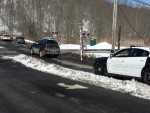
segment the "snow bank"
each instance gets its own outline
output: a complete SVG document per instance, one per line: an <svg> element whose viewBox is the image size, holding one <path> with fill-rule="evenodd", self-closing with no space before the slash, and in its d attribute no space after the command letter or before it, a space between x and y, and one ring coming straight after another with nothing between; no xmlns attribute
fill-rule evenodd
<svg viewBox="0 0 150 113"><path fill-rule="evenodd" d="M99 43L93 46L87 45L87 49L111 49L112 47L112 45L106 42L102 42L100 43ZM61 44L60 47L62 49L80 49L80 45L74 44ZM122 46L121 48L126 48ZM117 48L117 47L116 46L116 48Z"/></svg>
<svg viewBox="0 0 150 113"><path fill-rule="evenodd" d="M60 49L80 49L80 46L75 44L61 44L60 47Z"/></svg>
<svg viewBox="0 0 150 113"><path fill-rule="evenodd" d="M118 91L123 93L127 93L131 95L147 99L150 99L150 86L140 83L134 80L134 79L130 81L131 80L119 80L112 78L107 78L109 77L95 75L92 73L85 72L81 71L74 70L62 67L58 65L50 63L48 63L42 60L40 60L36 58L28 56L21 54L20 55L14 56L5 56L1 58L6 59L11 59L21 63L27 67L33 68L33 69L48 73L52 74L66 78L70 78L69 79L78 81L89 84L102 87L104 88L113 90Z"/></svg>
<svg viewBox="0 0 150 113"><path fill-rule="evenodd" d="M87 45L87 49L111 49L111 44L110 44L106 42L101 42L103 43L99 43L93 46ZM61 44L60 47L62 49L80 49L80 45L74 44Z"/></svg>
<svg viewBox="0 0 150 113"><path fill-rule="evenodd" d="M88 45L87 48L88 49L111 49L112 48L111 44L110 44L106 42L101 42L103 43L99 43L93 46Z"/></svg>
<svg viewBox="0 0 150 113"><path fill-rule="evenodd" d="M0 48L5 48L1 46L0 46Z"/></svg>
<svg viewBox="0 0 150 113"><path fill-rule="evenodd" d="M34 43L36 42L26 39L25 38L25 42L30 43Z"/></svg>

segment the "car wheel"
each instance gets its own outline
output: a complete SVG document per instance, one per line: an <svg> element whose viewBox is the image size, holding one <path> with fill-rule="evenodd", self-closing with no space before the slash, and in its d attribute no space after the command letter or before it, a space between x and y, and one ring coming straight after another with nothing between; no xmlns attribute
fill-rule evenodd
<svg viewBox="0 0 150 113"><path fill-rule="evenodd" d="M32 47L30 50L30 54L33 55L34 53Z"/></svg>
<svg viewBox="0 0 150 113"><path fill-rule="evenodd" d="M104 67L102 63L100 62L96 62L98 63L95 63L93 67L94 69L94 74L99 74L104 75Z"/></svg>
<svg viewBox="0 0 150 113"><path fill-rule="evenodd" d="M39 53L40 57L43 57L44 55L44 51L42 50L41 49Z"/></svg>
<svg viewBox="0 0 150 113"><path fill-rule="evenodd" d="M150 68L146 68L148 69L144 69L142 72L142 82L146 84L150 85Z"/></svg>

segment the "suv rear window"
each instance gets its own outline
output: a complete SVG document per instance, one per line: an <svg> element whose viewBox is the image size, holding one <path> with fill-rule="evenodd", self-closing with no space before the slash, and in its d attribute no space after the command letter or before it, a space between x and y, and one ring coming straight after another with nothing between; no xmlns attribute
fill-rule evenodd
<svg viewBox="0 0 150 113"><path fill-rule="evenodd" d="M58 46L58 43L54 40L47 40L47 44L46 42L47 46L53 47L54 46Z"/></svg>

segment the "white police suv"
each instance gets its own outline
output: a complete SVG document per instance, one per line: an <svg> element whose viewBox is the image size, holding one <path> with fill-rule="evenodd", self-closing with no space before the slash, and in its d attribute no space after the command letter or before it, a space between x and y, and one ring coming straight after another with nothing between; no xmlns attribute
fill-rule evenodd
<svg viewBox="0 0 150 113"><path fill-rule="evenodd" d="M114 75L125 76L141 78L143 82L150 85L150 47L146 47L142 46L144 47L133 47L127 48L120 50L109 57L104 57L96 58L95 61L93 65L93 69L95 74L108 75Z"/></svg>

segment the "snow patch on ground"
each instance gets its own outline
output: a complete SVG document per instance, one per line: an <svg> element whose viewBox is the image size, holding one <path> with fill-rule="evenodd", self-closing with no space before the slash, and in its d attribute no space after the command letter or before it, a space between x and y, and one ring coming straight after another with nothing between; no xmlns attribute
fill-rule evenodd
<svg viewBox="0 0 150 113"><path fill-rule="evenodd" d="M87 45L87 49L111 49L112 47L112 45L106 42L102 42L100 43L99 43L93 46ZM62 49L80 49L80 45L74 44L61 44L60 47ZM126 48L122 46L121 46L121 48ZM116 48L117 50L117 47Z"/></svg>
<svg viewBox="0 0 150 113"><path fill-rule="evenodd" d="M63 87L65 87L67 89L88 89L88 87L82 86L77 84L73 85L67 85L63 83L59 83L56 85Z"/></svg>
<svg viewBox="0 0 150 113"><path fill-rule="evenodd" d="M102 42L100 43L99 43L93 46L87 45L87 49L89 50L92 49L90 50L94 49L92 50L96 49L100 49L104 50L108 49L109 50L110 49L111 51L112 45L106 42ZM93 53L89 52L88 54L88 52L84 53L83 51L83 55L85 55L89 57L95 57L93 58L97 57L95 58L100 57L106 57L110 56L110 52L108 51L103 51L101 52L97 52ZM61 44L60 47L61 50L68 50L72 49L76 50L80 50L80 45L74 44ZM122 49L127 47L121 46L120 48ZM115 47L116 49L118 48L116 47Z"/></svg>
<svg viewBox="0 0 150 113"><path fill-rule="evenodd" d="M36 42L26 39L25 38L25 42L30 43L34 43Z"/></svg>
<svg viewBox="0 0 150 113"><path fill-rule="evenodd" d="M130 81L131 80L119 80L112 78L111 78L104 76L94 75L96 74L80 71L74 70L57 65L52 63L48 63L40 59L40 60L36 58L28 56L21 54L20 55L14 56L5 56L1 58L6 59L11 59L13 60L21 63L27 67L44 72L52 74L63 77L64 78L69 78L69 79L78 81L89 84L102 87L104 88L113 90L118 91L120 92L129 94L135 96L146 99L150 99L150 86L143 84L134 80L134 79Z"/></svg>
<svg viewBox="0 0 150 113"><path fill-rule="evenodd" d="M80 46L75 44L60 44L59 47L60 45L60 49L80 49Z"/></svg>

